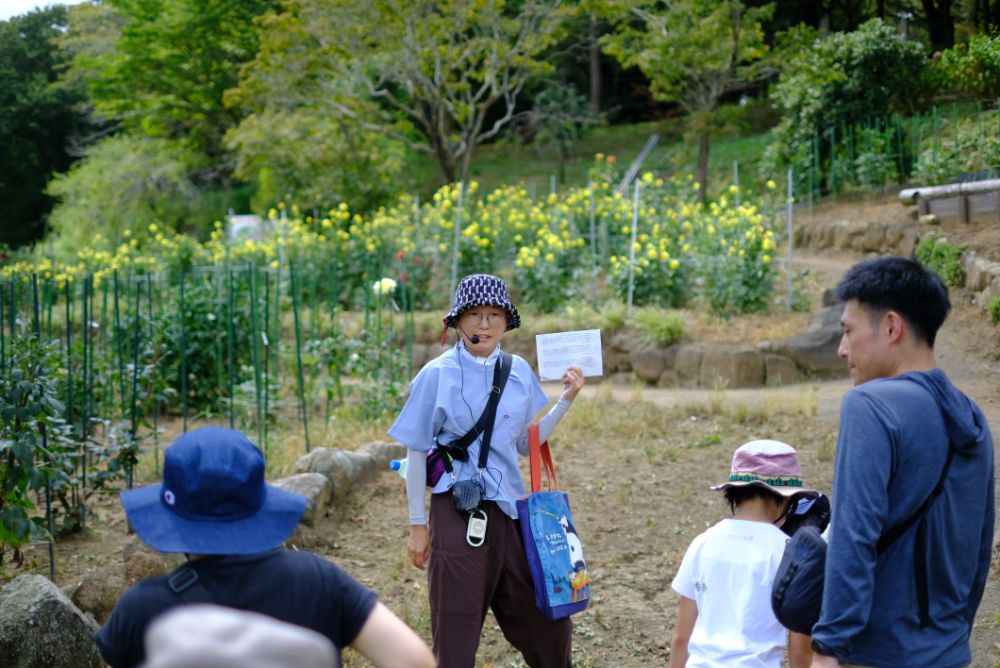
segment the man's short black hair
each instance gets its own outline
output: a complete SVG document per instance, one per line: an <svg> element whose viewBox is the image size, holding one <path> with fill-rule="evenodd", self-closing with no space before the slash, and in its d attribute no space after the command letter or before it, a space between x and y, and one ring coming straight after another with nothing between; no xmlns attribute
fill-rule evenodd
<svg viewBox="0 0 1000 668"><path fill-rule="evenodd" d="M729 504L732 512L735 513L738 506L747 501L754 498L761 498L767 500L771 500L780 505L784 500L784 496L761 485L755 484L749 485L726 488L724 491L725 499Z"/></svg>
<svg viewBox="0 0 1000 668"><path fill-rule="evenodd" d="M902 257L883 257L862 261L849 269L835 288L834 297L844 302L854 299L860 304L879 316L890 310L897 311L910 326L918 337L933 347L938 329L944 323L951 306L946 286L938 275L914 260Z"/></svg>

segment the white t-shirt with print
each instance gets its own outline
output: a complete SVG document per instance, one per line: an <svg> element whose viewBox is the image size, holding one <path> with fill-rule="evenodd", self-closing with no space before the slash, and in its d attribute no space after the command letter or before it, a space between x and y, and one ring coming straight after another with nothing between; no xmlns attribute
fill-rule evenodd
<svg viewBox="0 0 1000 668"><path fill-rule="evenodd" d="M689 657L686 668L781 668L788 631L776 620L770 605L771 588L788 536L775 526L764 522L732 519L724 519L694 539L686 553L671 587L680 594L697 602L698 615L688 646Z"/></svg>

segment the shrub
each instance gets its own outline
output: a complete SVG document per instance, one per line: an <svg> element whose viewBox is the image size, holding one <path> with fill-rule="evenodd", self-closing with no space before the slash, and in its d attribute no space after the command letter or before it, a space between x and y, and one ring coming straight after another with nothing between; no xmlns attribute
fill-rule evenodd
<svg viewBox="0 0 1000 668"><path fill-rule="evenodd" d="M987 311L989 319L992 325L996 326L996 325L1000 324L1000 297L993 297L987 305Z"/></svg>
<svg viewBox="0 0 1000 668"><path fill-rule="evenodd" d="M934 62L933 69L940 74L946 85L957 91L968 94L992 103L1000 94L1000 35L977 34L971 37L968 43L958 45L941 53L941 57Z"/></svg>
<svg viewBox="0 0 1000 668"><path fill-rule="evenodd" d="M644 308L636 311L634 319L635 325L646 340L661 346L669 346L683 339L687 333L687 320L683 313L672 311L664 311L660 309Z"/></svg>
<svg viewBox="0 0 1000 668"><path fill-rule="evenodd" d="M958 288L964 286L966 275L965 270L961 262L961 256L966 247L947 243L946 240L927 235L918 242L915 252L916 258L921 264L937 273L949 288Z"/></svg>

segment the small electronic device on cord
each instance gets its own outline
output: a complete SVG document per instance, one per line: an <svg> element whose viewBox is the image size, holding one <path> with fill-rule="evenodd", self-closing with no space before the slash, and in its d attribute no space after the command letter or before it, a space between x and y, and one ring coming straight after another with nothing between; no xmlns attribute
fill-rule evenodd
<svg viewBox="0 0 1000 668"><path fill-rule="evenodd" d="M478 547L484 545L487 525L487 516L484 510L478 509L470 513L466 536L467 543L473 547Z"/></svg>

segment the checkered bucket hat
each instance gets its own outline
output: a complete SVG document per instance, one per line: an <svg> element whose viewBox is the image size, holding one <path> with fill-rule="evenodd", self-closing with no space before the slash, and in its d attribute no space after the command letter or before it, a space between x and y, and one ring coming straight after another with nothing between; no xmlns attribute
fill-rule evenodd
<svg viewBox="0 0 1000 668"><path fill-rule="evenodd" d="M480 306L491 306L504 309L507 314L507 320L506 331L520 327L520 316L510 299L507 287L501 279L495 276L486 274L475 274L464 277L460 282L456 290L452 306L450 310L443 319L445 328L454 327L459 316L468 309Z"/></svg>

